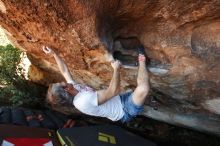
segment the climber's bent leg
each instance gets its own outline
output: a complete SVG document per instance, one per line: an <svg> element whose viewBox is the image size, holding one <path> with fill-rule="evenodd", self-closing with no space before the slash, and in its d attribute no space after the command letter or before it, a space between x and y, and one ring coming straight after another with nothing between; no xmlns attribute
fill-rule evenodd
<svg viewBox="0 0 220 146"><path fill-rule="evenodd" d="M146 67L145 60L146 60L144 55L139 55L139 65L137 81L137 86L135 90L134 89L133 98L132 96L133 101L136 105L140 105L139 106L144 104L146 98L149 92L150 87L149 84L149 79L148 72Z"/></svg>

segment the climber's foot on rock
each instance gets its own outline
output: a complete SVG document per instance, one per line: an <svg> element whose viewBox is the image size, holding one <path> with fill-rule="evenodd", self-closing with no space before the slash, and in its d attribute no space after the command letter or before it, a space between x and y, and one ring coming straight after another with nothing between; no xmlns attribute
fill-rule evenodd
<svg viewBox="0 0 220 146"><path fill-rule="evenodd" d="M141 44L138 48L138 60L140 65L140 62L143 62L147 65L150 61L151 60L147 57L144 46L142 45Z"/></svg>
<svg viewBox="0 0 220 146"><path fill-rule="evenodd" d="M146 54L144 46L142 46L142 45L138 47L138 53L139 55L143 55L146 56Z"/></svg>

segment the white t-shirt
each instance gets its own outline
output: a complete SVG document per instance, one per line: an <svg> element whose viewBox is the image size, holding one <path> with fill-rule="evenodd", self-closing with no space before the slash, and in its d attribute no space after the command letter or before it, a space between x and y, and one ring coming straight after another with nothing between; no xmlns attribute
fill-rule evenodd
<svg viewBox="0 0 220 146"><path fill-rule="evenodd" d="M118 95L112 98L104 103L100 105L98 105L98 100L97 91L95 91L91 88L87 86L84 86L80 84L76 84L75 82L70 82L79 93L75 96L73 100L73 104L77 109L83 113L94 116L105 117L113 121L117 121L121 119L124 115L123 107L121 101L120 96Z"/></svg>

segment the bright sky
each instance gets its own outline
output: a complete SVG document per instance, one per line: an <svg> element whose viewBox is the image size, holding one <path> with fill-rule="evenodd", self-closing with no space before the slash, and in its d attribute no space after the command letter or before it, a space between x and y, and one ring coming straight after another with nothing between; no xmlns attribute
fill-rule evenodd
<svg viewBox="0 0 220 146"><path fill-rule="evenodd" d="M7 38L2 28L0 26L0 44L1 46L5 46L11 42L7 39Z"/></svg>

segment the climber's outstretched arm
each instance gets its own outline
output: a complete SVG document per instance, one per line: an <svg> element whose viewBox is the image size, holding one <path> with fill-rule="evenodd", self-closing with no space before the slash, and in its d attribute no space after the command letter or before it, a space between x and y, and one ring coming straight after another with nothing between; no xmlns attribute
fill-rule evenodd
<svg viewBox="0 0 220 146"><path fill-rule="evenodd" d="M119 94L120 90L120 73L119 71L121 63L117 60L111 63L112 66L114 71L113 70L113 75L109 86L108 88L104 90L100 90L97 92L98 96L98 103L99 105L104 103L113 97Z"/></svg>
<svg viewBox="0 0 220 146"><path fill-rule="evenodd" d="M69 70L67 66L64 62L60 57L61 56L59 56L50 48L46 46L45 47L44 45L43 50L46 54L50 54L54 56L52 57L54 57L60 71L63 76L67 82L73 82L73 80Z"/></svg>

